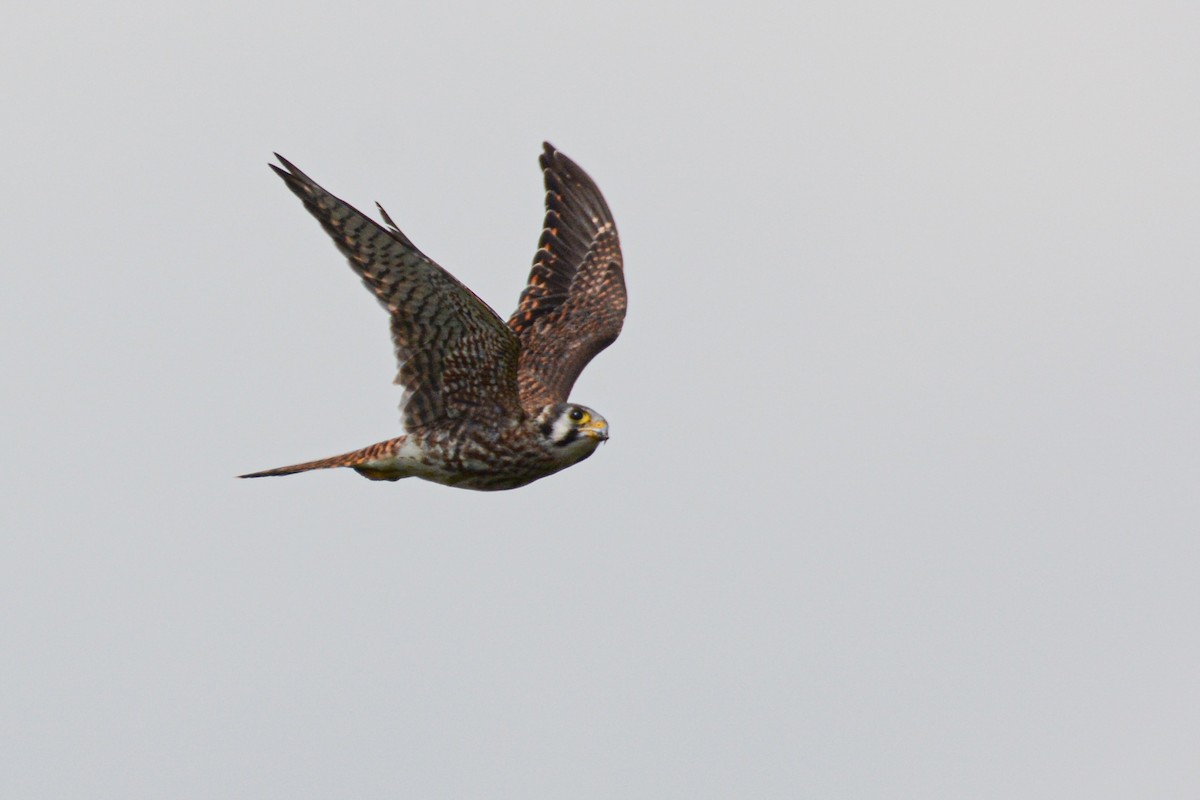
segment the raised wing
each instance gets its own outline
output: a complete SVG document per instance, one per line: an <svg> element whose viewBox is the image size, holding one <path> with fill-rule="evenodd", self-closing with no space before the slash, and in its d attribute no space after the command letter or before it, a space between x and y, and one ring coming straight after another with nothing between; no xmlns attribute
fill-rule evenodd
<svg viewBox="0 0 1200 800"><path fill-rule="evenodd" d="M615 223L599 188L581 168L546 142L540 159L546 188L546 214L544 227L527 285L508 324L521 340L518 380L521 404L531 413L550 403L565 402L577 377L594 356L618 338L627 307L621 250Z"/></svg>
<svg viewBox="0 0 1200 800"><path fill-rule="evenodd" d="M518 338L479 297L419 251L380 207L387 229L325 190L280 155L275 154L285 169L270 165L324 227L352 267L391 315L391 331L400 368L395 382L404 387L403 422L409 431L466 417L493 420L520 414L517 386Z"/></svg>

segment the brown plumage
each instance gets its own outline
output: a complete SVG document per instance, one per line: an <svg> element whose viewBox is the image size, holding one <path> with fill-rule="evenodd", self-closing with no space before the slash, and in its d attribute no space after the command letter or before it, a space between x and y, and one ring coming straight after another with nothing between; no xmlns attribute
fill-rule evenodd
<svg viewBox="0 0 1200 800"><path fill-rule="evenodd" d="M508 324L517 333L521 344L518 373L521 402L528 411L550 402L564 402L580 373L595 355L615 341L622 327L627 303L620 243L612 216L597 186L579 167L547 144L539 160L544 172L547 209L542 233L527 285Z"/></svg>
<svg viewBox="0 0 1200 800"><path fill-rule="evenodd" d="M607 421L590 409L567 402L570 389L587 363L619 335L627 305L619 238L610 212L596 184L573 162L547 143L540 158L547 192L545 224L528 283L507 326L480 298L417 249L380 207L385 228L325 190L281 156L283 168L270 165L324 227L353 268L390 314L392 336L400 369L395 381L405 387L402 408L406 434L347 454L241 476L264 477L334 467L351 467L370 479L389 480L415 476L445 484L485 490L513 488L565 468L589 456L607 436Z"/></svg>

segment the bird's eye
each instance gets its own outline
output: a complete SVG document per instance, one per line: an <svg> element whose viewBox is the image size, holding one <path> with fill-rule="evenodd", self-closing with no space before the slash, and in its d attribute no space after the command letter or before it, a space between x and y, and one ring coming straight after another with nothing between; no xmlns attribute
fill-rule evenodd
<svg viewBox="0 0 1200 800"><path fill-rule="evenodd" d="M573 421L579 423L586 423L590 417L588 413L578 408L570 410L568 417Z"/></svg>

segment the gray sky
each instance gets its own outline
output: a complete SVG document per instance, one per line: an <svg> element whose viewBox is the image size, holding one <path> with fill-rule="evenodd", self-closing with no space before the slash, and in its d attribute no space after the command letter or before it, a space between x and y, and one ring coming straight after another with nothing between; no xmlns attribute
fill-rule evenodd
<svg viewBox="0 0 1200 800"><path fill-rule="evenodd" d="M26 4L3 25L2 304L5 523L0 545L0 794L6 798L599 798L1196 797L1200 789L1200 456L1200 106L1199 11L1190 3L830 3L745 7L507 4L426 9L347 3L175 10L121 2L102 6ZM573 396L609 418L614 439L586 463L513 493L471 494L413 480L379 485L345 470L242 483L233 474L341 452L396 435L399 399L385 317L316 224L264 164L277 149L336 194L365 209L378 199L417 244L506 316L514 307L540 230L542 191L535 158L545 137L581 163L603 187L622 233L631 301L624 335L585 372Z"/></svg>

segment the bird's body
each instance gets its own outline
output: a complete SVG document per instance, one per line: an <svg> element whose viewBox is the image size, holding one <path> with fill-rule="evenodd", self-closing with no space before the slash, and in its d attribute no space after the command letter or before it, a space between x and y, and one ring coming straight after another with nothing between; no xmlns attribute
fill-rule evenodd
<svg viewBox="0 0 1200 800"><path fill-rule="evenodd" d="M574 163L547 144L541 159L547 189L545 225L528 282L516 311L506 324L465 286L422 254L381 209L387 229L331 195L281 157L285 170L271 165L319 221L390 314L393 340L401 367L396 381L404 386L404 435L338 456L241 476L261 477L346 466L375 481L417 477L451 486L480 490L513 489L559 471L588 457L609 434L606 420L590 408L567 402L567 395L583 367L618 335L627 307L622 262L615 224L598 188Z"/></svg>
<svg viewBox="0 0 1200 800"><path fill-rule="evenodd" d="M585 433L581 433L565 442L557 442L543 430L545 424L534 418L517 419L503 427L490 430L487 437L479 437L467 424L407 434L338 456L247 475L242 477L260 477L289 474L322 468L351 467L368 479L393 481L408 477L415 477L450 486L487 491L517 488L566 468L588 457L607 436L607 422L593 415Z"/></svg>

